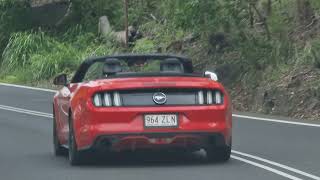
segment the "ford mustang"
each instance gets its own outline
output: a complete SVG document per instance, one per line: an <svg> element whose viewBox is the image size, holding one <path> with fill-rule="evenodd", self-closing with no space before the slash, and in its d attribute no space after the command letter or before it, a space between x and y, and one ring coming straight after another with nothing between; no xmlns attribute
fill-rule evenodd
<svg viewBox="0 0 320 180"><path fill-rule="evenodd" d="M169 55L155 54L151 55L118 55L92 58L84 61L76 72L72 79L68 82L66 74L61 74L54 79L54 84L62 87L55 95L53 102L53 139L55 155L69 154L70 165L78 165L83 163L84 153L89 150L100 150L105 153L114 152L157 149L161 151L174 150L180 150L192 152L204 149L209 161L228 161L230 157L232 141L232 118L231 105L228 94L222 84L217 81L217 77L213 72L197 73L193 71L192 61L184 57Z"/></svg>

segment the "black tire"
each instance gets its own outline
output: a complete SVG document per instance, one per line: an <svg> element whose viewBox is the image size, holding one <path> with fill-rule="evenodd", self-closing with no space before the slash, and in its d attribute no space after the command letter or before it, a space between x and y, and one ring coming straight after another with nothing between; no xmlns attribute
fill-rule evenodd
<svg viewBox="0 0 320 180"><path fill-rule="evenodd" d="M56 125L55 114L53 110L53 138L54 154L56 156L63 156L67 155L67 149L63 147L62 146L59 141L58 137L57 136L57 132Z"/></svg>
<svg viewBox="0 0 320 180"><path fill-rule="evenodd" d="M80 165L84 163L84 159L83 154L82 152L77 150L77 146L76 141L74 136L74 132L72 122L72 120L70 116L69 127L69 137L68 141L69 145L68 151L69 157L69 161L72 166L75 166Z"/></svg>
<svg viewBox="0 0 320 180"><path fill-rule="evenodd" d="M208 157L209 162L225 162L229 161L231 154L231 147L227 146L223 147L210 147L206 149L207 159Z"/></svg>

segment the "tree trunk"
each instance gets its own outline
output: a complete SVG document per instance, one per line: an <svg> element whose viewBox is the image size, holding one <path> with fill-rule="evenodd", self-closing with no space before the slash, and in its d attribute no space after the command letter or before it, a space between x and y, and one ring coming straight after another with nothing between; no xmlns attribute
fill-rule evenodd
<svg viewBox="0 0 320 180"><path fill-rule="evenodd" d="M267 15L268 17L271 16L272 10L272 2L273 1L269 0L267 2Z"/></svg>
<svg viewBox="0 0 320 180"><path fill-rule="evenodd" d="M128 0L124 0L125 18L125 45L127 49L129 45L128 46L129 42L129 37L128 22Z"/></svg>
<svg viewBox="0 0 320 180"><path fill-rule="evenodd" d="M268 24L267 23L267 18L262 15L259 11L255 5L256 4L251 4L252 9L255 11L258 16L260 20L260 23L264 26L265 30L268 40L272 39L271 38L271 35Z"/></svg>
<svg viewBox="0 0 320 180"><path fill-rule="evenodd" d="M298 17L299 24L303 25L307 25L307 24L311 23L314 16L314 12L311 6L310 0L297 0L297 19Z"/></svg>

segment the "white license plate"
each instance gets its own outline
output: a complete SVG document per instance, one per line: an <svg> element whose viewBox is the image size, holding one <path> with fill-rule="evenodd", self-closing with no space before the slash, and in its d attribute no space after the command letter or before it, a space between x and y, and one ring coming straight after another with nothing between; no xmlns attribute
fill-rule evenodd
<svg viewBox="0 0 320 180"><path fill-rule="evenodd" d="M163 128L174 127L178 127L178 115L176 114L154 114L150 115L145 115L144 118L144 126L147 128Z"/></svg>

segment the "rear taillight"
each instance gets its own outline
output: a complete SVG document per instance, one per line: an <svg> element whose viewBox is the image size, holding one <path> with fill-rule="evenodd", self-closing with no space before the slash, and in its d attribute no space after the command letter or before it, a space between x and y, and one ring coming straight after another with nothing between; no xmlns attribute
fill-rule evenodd
<svg viewBox="0 0 320 180"><path fill-rule="evenodd" d="M223 104L223 95L221 91L217 90L207 90L205 94L206 94L205 100L206 104L218 105Z"/></svg>
<svg viewBox="0 0 320 180"><path fill-rule="evenodd" d="M93 102L94 106L99 107L103 107L103 106L105 107L112 106L112 98L110 94L111 93L98 93L94 95L93 98Z"/></svg>

